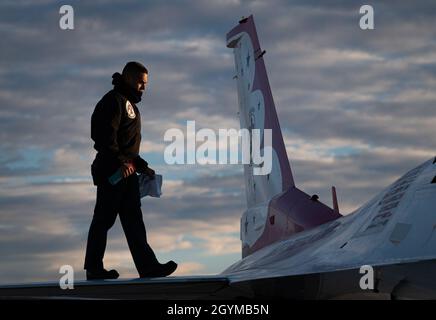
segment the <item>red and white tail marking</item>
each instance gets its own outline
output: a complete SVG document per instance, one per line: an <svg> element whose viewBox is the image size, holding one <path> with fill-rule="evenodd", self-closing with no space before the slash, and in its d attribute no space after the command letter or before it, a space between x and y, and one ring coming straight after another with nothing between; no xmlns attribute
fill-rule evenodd
<svg viewBox="0 0 436 320"><path fill-rule="evenodd" d="M243 256L271 243L290 236L290 235L337 218L339 214L321 203L310 200L309 196L296 188L286 151L266 71L263 57L266 52L261 50L253 18L251 16L240 21L238 25L227 34L227 47L232 48L234 53L239 106L240 126L248 130L259 129L261 137L261 154L265 146L262 143L265 129L270 129L272 134L272 161L270 174L264 175L254 175L255 165L252 163L244 165L244 173L247 203L247 208L241 219L241 237L243 248Z"/></svg>

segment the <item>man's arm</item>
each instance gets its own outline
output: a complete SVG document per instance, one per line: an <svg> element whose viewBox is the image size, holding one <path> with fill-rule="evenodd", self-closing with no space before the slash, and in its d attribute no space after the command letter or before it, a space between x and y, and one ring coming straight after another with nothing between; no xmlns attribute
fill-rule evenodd
<svg viewBox="0 0 436 320"><path fill-rule="evenodd" d="M99 102L91 118L91 137L95 142L95 149L103 155L103 156L118 162L120 166L128 159L120 152L117 140L117 135L120 124L121 116L121 109L118 101L114 98Z"/></svg>

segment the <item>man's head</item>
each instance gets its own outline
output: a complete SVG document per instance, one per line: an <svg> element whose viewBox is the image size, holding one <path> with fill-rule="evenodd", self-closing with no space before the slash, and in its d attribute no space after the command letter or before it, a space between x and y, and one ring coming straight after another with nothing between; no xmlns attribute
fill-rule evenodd
<svg viewBox="0 0 436 320"><path fill-rule="evenodd" d="M127 85L128 85L133 89L137 91L142 93L145 89L146 85L148 81L148 71L146 67L140 63L132 61L127 63L122 72L123 78Z"/></svg>

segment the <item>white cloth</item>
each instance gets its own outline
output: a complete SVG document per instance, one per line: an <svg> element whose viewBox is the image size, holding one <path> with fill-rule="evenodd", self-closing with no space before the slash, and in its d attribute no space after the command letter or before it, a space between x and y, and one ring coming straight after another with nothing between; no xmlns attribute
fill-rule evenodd
<svg viewBox="0 0 436 320"><path fill-rule="evenodd" d="M141 198L147 196L147 195L153 197L160 197L162 193L161 191L162 183L162 175L156 174L154 178L155 179L150 179L148 175L144 174L139 174L138 178L139 182L139 186L140 196Z"/></svg>

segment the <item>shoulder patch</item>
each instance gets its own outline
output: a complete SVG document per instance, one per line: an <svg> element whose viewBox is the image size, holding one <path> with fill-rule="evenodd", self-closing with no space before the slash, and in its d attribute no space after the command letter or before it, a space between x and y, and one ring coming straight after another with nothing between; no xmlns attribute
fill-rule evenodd
<svg viewBox="0 0 436 320"><path fill-rule="evenodd" d="M127 100L126 101L126 111L128 115L129 118L134 119L136 116L134 109L131 103Z"/></svg>

